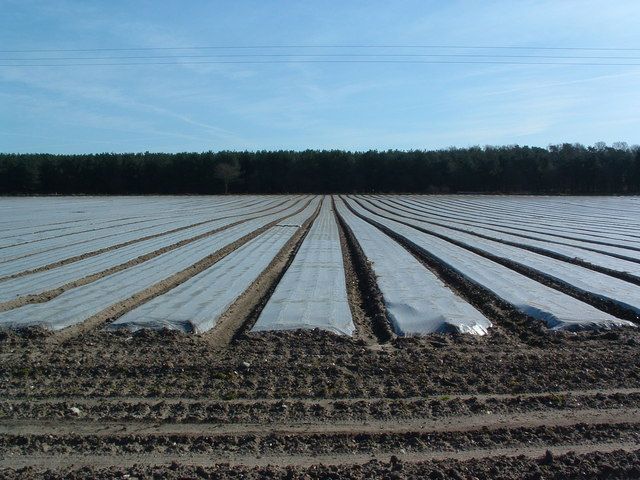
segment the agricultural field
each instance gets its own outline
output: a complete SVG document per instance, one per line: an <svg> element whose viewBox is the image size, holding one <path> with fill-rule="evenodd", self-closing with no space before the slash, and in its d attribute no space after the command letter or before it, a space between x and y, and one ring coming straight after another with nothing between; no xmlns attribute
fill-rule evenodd
<svg viewBox="0 0 640 480"><path fill-rule="evenodd" d="M55 197L0 198L0 477L69 478L268 478L282 476L313 478L469 478L561 478L581 472L585 475L640 476L640 215L640 197L574 197L441 195L273 195L269 196Z"/></svg>

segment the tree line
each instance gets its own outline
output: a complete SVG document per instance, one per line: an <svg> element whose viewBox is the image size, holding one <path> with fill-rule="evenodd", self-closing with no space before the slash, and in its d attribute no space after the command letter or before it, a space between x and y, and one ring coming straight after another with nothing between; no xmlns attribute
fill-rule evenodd
<svg viewBox="0 0 640 480"><path fill-rule="evenodd" d="M114 153L67 155L41 154L0 154L0 194L221 194L226 192L263 194L284 193L448 193L465 192L555 194L640 194L640 147L630 147L620 143L609 146L599 143L592 146L573 144L552 145L547 148L518 146L455 148L428 151L424 150L401 151L397 150L354 152L339 150L273 151L228 151L196 153Z"/></svg>

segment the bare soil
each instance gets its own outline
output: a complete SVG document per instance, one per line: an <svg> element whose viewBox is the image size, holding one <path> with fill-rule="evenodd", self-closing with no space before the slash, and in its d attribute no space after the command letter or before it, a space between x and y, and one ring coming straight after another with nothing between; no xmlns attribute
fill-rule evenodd
<svg viewBox="0 0 640 480"><path fill-rule="evenodd" d="M127 333L90 331L68 339L34 329L14 333L2 332L0 342L0 478L229 478L406 478L413 477L454 478L582 478L606 474L606 478L632 478L637 472L640 447L640 333L628 329L605 332L517 335L504 328L484 338L439 334L425 338L399 339L374 345L362 338L349 339L318 331L241 334L225 346L213 346L205 337L172 331Z"/></svg>
<svg viewBox="0 0 640 480"><path fill-rule="evenodd" d="M640 333L638 329L580 332L550 332L540 323L528 318L410 244L402 244L458 294L481 310L495 324L486 337L438 333L420 338L397 338L390 329L375 277L351 232L338 217L348 293L357 330L353 339L319 331L247 333L302 242L314 218L299 229L254 284L227 311L214 331L200 335L171 331L105 332L101 327L123 312L200 272L262 231L247 236L225 249L76 328L54 334L37 328L0 332L0 478L82 479L95 478L435 478L551 479L580 478L640 478Z"/></svg>
<svg viewBox="0 0 640 480"><path fill-rule="evenodd" d="M31 303L43 303L52 299L73 288L88 284L104 277L132 267L193 242L213 235L253 219L279 212L277 211L240 220L229 224L180 241L140 256L126 262L88 276L72 281L57 288L34 295L26 295L10 301L0 303L0 311L12 309ZM21 272L0 279L0 280L19 277L29 274L48 270L71 263L132 244L173 233L214 221L208 220L160 233L121 243L83 254L61 260L57 262L34 269ZM264 227L256 232L260 233L269 227ZM224 219L228 217L219 217L214 220ZM270 227L278 221L269 223Z"/></svg>

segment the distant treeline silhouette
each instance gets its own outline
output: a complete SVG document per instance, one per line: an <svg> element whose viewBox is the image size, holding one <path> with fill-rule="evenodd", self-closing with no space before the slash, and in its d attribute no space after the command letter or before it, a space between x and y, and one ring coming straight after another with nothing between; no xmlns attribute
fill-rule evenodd
<svg viewBox="0 0 640 480"><path fill-rule="evenodd" d="M333 150L179 153L115 153L72 155L34 154L0 154L0 194L219 194L224 192L265 194L280 193L398 193L402 192L427 193L482 192L490 193L627 194L640 192L640 148L618 143L611 146L599 143L589 147L576 144L553 145L547 148L519 146L457 148L429 151L378 151L356 152Z"/></svg>

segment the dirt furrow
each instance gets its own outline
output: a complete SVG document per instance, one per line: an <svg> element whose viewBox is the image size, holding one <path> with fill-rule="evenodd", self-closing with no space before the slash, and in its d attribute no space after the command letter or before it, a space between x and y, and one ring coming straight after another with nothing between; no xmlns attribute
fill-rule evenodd
<svg viewBox="0 0 640 480"><path fill-rule="evenodd" d="M154 215L150 217L149 215L136 215L129 217L120 217L109 220L105 223L137 219L137 221L118 225L119 226L144 222L165 220L173 218L175 215L163 211L161 215ZM24 235L32 235L42 233L47 233L70 228L73 227L62 227L58 228L53 228L42 230L29 232ZM18 245L26 244L53 238L58 238L69 234L63 234L63 235L48 237L3 247L0 248L7 248ZM71 235L90 232L103 229L102 227L95 229L89 228L85 230L76 231L70 234ZM247 208L260 203L262 201L259 200L243 205L243 208ZM0 240L13 238L21 235L15 233L12 235L0 237ZM223 213L234 208L226 208L215 213ZM78 220L71 222L61 222L64 223L74 223L83 222L83 220ZM87 227L99 222L95 221L95 220L87 224ZM12 232L16 232L21 229L20 227L12 229ZM232 206L228 204L220 205L220 207L225 206ZM112 225L104 228L112 228L115 226ZM30 227L21 227L23 228L32 228Z"/></svg>
<svg viewBox="0 0 640 480"><path fill-rule="evenodd" d="M304 423L357 421L363 423L385 420L427 420L496 415L508 416L528 414L549 416L570 414L584 410L640 409L640 390L627 389L622 391L574 392L494 396L488 395L445 395L428 398L395 399L383 398L345 399L296 399L292 398L272 399L211 400L187 398L168 398L156 399L134 398L117 398L6 399L0 402L0 421L7 424L14 420L27 421L39 420L56 422L66 420L99 421L103 422L114 421L189 423L211 423L226 424L242 422L249 424L268 424L275 421L295 424Z"/></svg>
<svg viewBox="0 0 640 480"><path fill-rule="evenodd" d="M291 397L269 398L239 398L221 401L208 399L195 399L191 397L169 397L156 400L137 396L97 397L92 398L67 396L39 398L33 397L11 397L5 396L0 400L0 404L11 402L23 402L29 405L35 405L53 402L79 402L85 405L94 405L108 403L132 403L145 402L151 404L160 402L169 404L180 403L199 403L205 405L209 404L240 405L248 404L253 405L263 404L270 405L280 403L295 403L303 405L327 405L340 404L341 407L362 402L396 402L400 403L415 402L438 401L456 402L469 400L484 401L518 401L528 399L540 399L545 402L549 399L564 399L573 397L583 399L592 398L598 400L610 398L621 398L625 396L637 396L640 400L640 388L605 388L590 390L562 390L551 393L545 392L501 393L480 393L436 395L432 396L395 398L370 396L366 397L322 398L305 398Z"/></svg>
<svg viewBox="0 0 640 480"><path fill-rule="evenodd" d="M436 334L423 338L403 338L393 340L394 349L371 349L361 342L319 331L292 331L250 335L222 350L214 349L200 337L173 331L107 332L99 330L61 343L56 340L57 334L33 330L22 332L0 332L0 397L7 398L112 397L183 398L219 400L281 398L331 399L381 397L392 399L470 394L514 394L640 387L640 332L625 329L620 331L568 333L532 337L528 344L496 332L484 337Z"/></svg>
<svg viewBox="0 0 640 480"><path fill-rule="evenodd" d="M632 274L615 270L598 265L593 264L575 257L571 257L545 249L525 244L502 239L483 234L478 232L457 227L448 224L444 224L431 221L425 218L423 221L439 226L464 233L476 236L480 238L494 241L526 250L552 258L570 263L632 283L640 286L640 278ZM585 247L578 247L583 249L638 263L640 260L605 252L598 250ZM396 215L407 218L413 218L398 212L392 212ZM370 211L367 207L358 202L362 207ZM410 223L400 222L407 225L414 226ZM526 237L535 240L539 240L534 237ZM565 245L560 242L547 242L554 243ZM390 210L380 207L384 210Z"/></svg>
<svg viewBox="0 0 640 480"><path fill-rule="evenodd" d="M556 427L584 424L597 425L638 422L640 418L640 408L635 408L558 410L531 411L523 413L495 413L488 410L472 415L459 415L432 419L421 417L409 419L397 418L381 420L369 419L352 421L336 420L329 422L324 419L295 421L278 421L250 423L240 422L225 423L221 422L160 422L145 419L112 421L106 420L95 421L85 418L81 409L69 411L71 417L60 419L0 419L0 435L88 435L103 436L128 434L127 435L289 435L299 434L310 435L345 434L384 434L412 435L416 432L463 432L482 429Z"/></svg>
<svg viewBox="0 0 640 480"><path fill-rule="evenodd" d="M309 199L297 210L273 221L259 228L211 254L179 272L161 281L123 301L119 302L88 318L81 323L62 330L56 334L58 340L63 341L90 331L118 318L125 313L150 300L165 293L188 280L188 279L210 267L223 258L238 248L283 220L303 211L313 200ZM281 212L279 211L252 218L257 218ZM209 236L209 233L203 235Z"/></svg>
<svg viewBox="0 0 640 480"><path fill-rule="evenodd" d="M545 328L543 322L531 318L519 312L512 306L505 302L481 285L471 281L457 272L449 268L437 258L404 237L378 222L362 215L351 207L349 200L345 198L345 204L352 213L374 226L395 240L409 251L415 258L436 275L450 288L457 294L480 311L494 323L493 331L501 327L506 335L514 335L522 341L537 341L536 338L545 335ZM364 209L368 211L367 207L356 200L353 200Z"/></svg>
<svg viewBox="0 0 640 480"><path fill-rule="evenodd" d="M548 447L579 444L634 443L640 445L640 423L599 423L572 423L564 425L543 425L520 427L505 427L442 431L415 430L395 432L382 430L364 432L357 430L316 432L272 431L263 429L256 433L242 432L221 434L193 432L151 434L122 431L117 433L89 434L70 433L66 434L0 434L0 456L50 453L69 454L77 453L94 454L105 452L111 454L148 453L207 453L213 455L236 453L247 455L267 455L344 454L363 453L375 455L398 452L451 452L479 448Z"/></svg>
<svg viewBox="0 0 640 480"><path fill-rule="evenodd" d="M588 239L555 233L551 231L547 231L545 235L563 239L579 241L599 245L608 246L635 251L640 251L640 247L631 246L597 240L598 236L592 236ZM521 231L538 235L540 232L519 227L490 224L489 226L480 226L486 229L504 233L508 232L512 235L535 240L540 240L540 238L532 235L522 234L517 232ZM414 216L424 217L428 223L438 224L437 223L429 220L429 216L437 216L444 217L444 221L452 220L467 226L478 226L468 220L449 215L445 215L422 211L419 213L414 214ZM620 255L587 247L577 246L586 250L595 251L635 262L640 262L637 258ZM393 203L407 209L416 211L416 208L411 208L404 204L397 201L377 198L385 205L394 208L388 203ZM547 243L564 244L560 241L541 239ZM477 222L481 224L487 225L487 222ZM400 215L406 218L412 218L405 215ZM401 214L406 212L401 211L396 213ZM464 231L458 227L454 227L458 230Z"/></svg>
<svg viewBox="0 0 640 480"><path fill-rule="evenodd" d="M67 233L49 237L40 238L4 246L0 246L0 250L25 245L32 244L48 240L56 239L92 232L98 232L102 230L106 230L129 225L137 225L151 222L158 219L145 219L119 224L102 226L91 229ZM24 258L28 256L50 250L50 249L36 251L30 254L12 258L12 260L15 259ZM70 245L75 245L83 243L93 240L93 239L83 241L74 243L66 243L65 246ZM120 233L110 235L106 235L102 237L96 237L99 238L105 238L120 234ZM138 228L133 230L127 230L126 233L139 230Z"/></svg>
<svg viewBox="0 0 640 480"><path fill-rule="evenodd" d="M395 336L391 328L383 301L383 298L376 281L376 277L354 234L336 209L334 200L332 196L332 208L337 221L344 265L348 297L352 314L357 331L357 335L369 345L374 345L387 342Z"/></svg>
<svg viewBox="0 0 640 480"><path fill-rule="evenodd" d="M4 311L18 308L27 304L36 303L44 303L73 288L86 285L106 276L122 271L179 248L194 242L214 235L220 232L254 219L278 213L284 210L273 211L266 214L252 217L229 224L203 233L180 241L145 254L123 263L88 276L72 281L57 288L36 294L23 296L7 302L0 303L0 311Z"/></svg>
<svg viewBox="0 0 640 480"><path fill-rule="evenodd" d="M380 478L390 479L417 478L445 479L450 478L490 478L494 480L512 480L526 478L543 478L551 480L565 480L569 478L638 478L640 474L640 451L635 443L616 442L607 444L555 446L550 451L544 447L507 448L494 450L472 449L461 452L401 453L381 455L374 459L369 455L357 454L338 455L254 456L250 457L235 455L214 458L206 454L165 454L160 456L144 454L110 455L66 455L36 454L25 456L14 456L2 463L5 468L0 471L0 479L24 478L29 479L45 477L49 480L140 478L182 479L187 478L235 479L296 478L318 479L339 478L363 479Z"/></svg>
<svg viewBox="0 0 640 480"><path fill-rule="evenodd" d="M299 248L320 211L321 201L311 217L303 223L272 260L268 266L248 289L241 294L238 298L220 318L214 328L201 336L215 347L220 347L228 344L243 333L248 332L266 303L295 256Z"/></svg>
<svg viewBox="0 0 640 480"><path fill-rule="evenodd" d="M540 283L569 295L600 310L616 317L640 324L640 314L632 309L610 299L591 292L585 291L575 287L570 283L561 280L540 270L534 269L508 259L491 254L477 248L472 247L456 241L452 239L448 239L452 243L475 253L511 269ZM446 241L447 237L443 237Z"/></svg>
<svg viewBox="0 0 640 480"><path fill-rule="evenodd" d="M459 241L455 239L409 223L400 222L422 232L429 234L495 262L524 275L542 284L558 290L614 316L640 324L640 314L629 308L627 308L614 301L589 292L583 291L544 272L526 266L511 260L490 253L480 248Z"/></svg>
<svg viewBox="0 0 640 480"><path fill-rule="evenodd" d="M10 275L0 277L0 281L21 277L31 274L52 269L61 266L91 257L127 246L181 231L216 221L235 217L238 215L228 215L180 227L160 233L146 236L106 247L64 259L33 269L27 270ZM248 215L269 211L269 213L262 215L249 218L235 223L239 223L282 211L270 212L272 210L281 206L289 200L284 200L279 204L247 214ZM186 242L201 238L210 234L210 232L206 232L198 236L184 240ZM1 307L6 304L1 304L0 309Z"/></svg>

